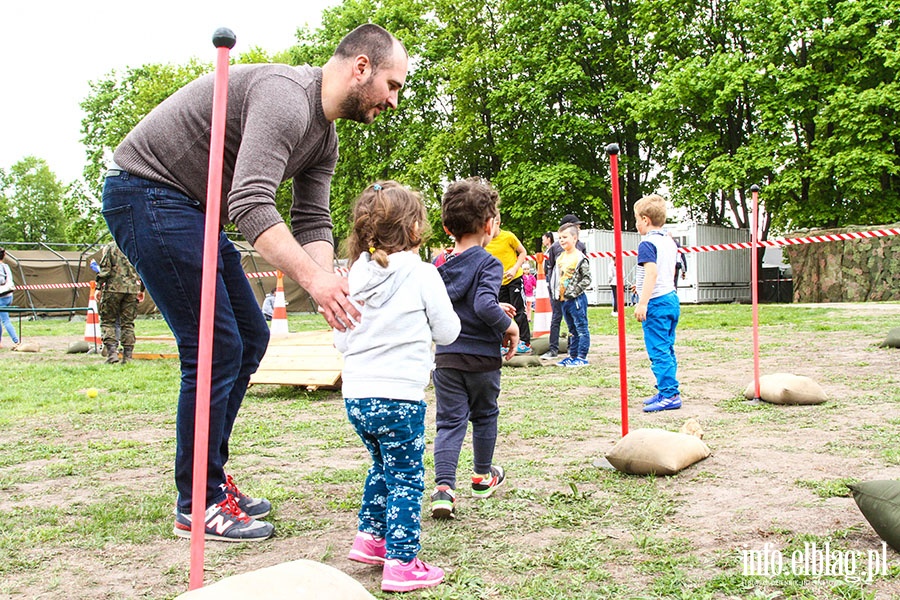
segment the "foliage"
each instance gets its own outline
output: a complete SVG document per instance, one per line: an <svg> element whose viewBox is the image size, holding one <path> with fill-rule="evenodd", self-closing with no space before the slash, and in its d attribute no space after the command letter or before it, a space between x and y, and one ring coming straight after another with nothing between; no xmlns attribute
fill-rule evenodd
<svg viewBox="0 0 900 600"><path fill-rule="evenodd" d="M91 191L99 198L102 191L103 174L115 148L143 117L161 102L193 79L211 70L211 65L192 59L187 65L151 64L128 69L122 74L113 71L97 81L90 82L90 93L80 105L86 115L82 122L82 134L87 156L84 177Z"/></svg>
<svg viewBox="0 0 900 600"><path fill-rule="evenodd" d="M542 231L554 227L564 213L575 213L590 227L612 228L612 200L606 144L620 145L620 205L625 229L634 229L633 203L648 192L663 191L695 222L747 228L752 208L748 187L762 183L762 236L801 227L881 224L900 220L900 131L897 124L900 93L900 0L720 0L715 2L660 0L398 0L346 0L324 12L320 29L299 28L296 45L272 56L255 47L235 61L323 65L344 33L364 22L380 23L402 39L411 56L410 71L399 108L369 125L338 121L341 155L331 187L336 238L346 237L351 203L362 188L376 179L397 179L424 192L433 230L446 242L439 225L439 200L446 183L475 174L490 179L501 194L504 223L534 251ZM157 103L211 66L193 61L185 65L145 65L92 82L90 96L83 101L88 192L98 197L104 160L129 130ZM282 216L289 217L290 191L287 183L279 189L276 202Z"/></svg>
<svg viewBox="0 0 900 600"><path fill-rule="evenodd" d="M65 239L66 224L62 207L65 193L65 187L52 172L44 160L29 155L13 165L8 172L0 172L0 239L6 241L29 242L53 242Z"/></svg>

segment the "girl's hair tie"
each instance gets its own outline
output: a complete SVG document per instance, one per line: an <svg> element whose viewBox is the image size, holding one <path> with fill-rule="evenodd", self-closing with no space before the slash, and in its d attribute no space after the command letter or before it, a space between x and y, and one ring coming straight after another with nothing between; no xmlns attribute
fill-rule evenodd
<svg viewBox="0 0 900 600"><path fill-rule="evenodd" d="M369 253L373 255L376 250L374 246L370 246L369 249Z"/></svg>
<svg viewBox="0 0 900 600"><path fill-rule="evenodd" d="M377 184L373 184L373 190L377 192L377 191L381 191L383 189L381 185L376 183Z"/></svg>

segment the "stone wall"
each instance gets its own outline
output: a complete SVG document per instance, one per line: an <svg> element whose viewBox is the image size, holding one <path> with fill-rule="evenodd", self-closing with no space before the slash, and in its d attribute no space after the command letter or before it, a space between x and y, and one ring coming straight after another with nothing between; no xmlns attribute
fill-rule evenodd
<svg viewBox="0 0 900 600"><path fill-rule="evenodd" d="M791 265L793 276L793 302L798 303L851 302L900 300L900 235L883 237L807 244L784 247L784 255ZM789 234L787 238L900 228L900 224L893 225L806 231Z"/></svg>

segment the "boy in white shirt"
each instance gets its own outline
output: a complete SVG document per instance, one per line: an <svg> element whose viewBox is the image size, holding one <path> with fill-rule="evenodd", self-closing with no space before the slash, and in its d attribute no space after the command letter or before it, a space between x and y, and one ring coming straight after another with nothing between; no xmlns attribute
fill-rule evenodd
<svg viewBox="0 0 900 600"><path fill-rule="evenodd" d="M637 289L641 291L634 315L642 324L645 344L656 381L657 394L644 401L644 412L655 412L681 408L679 385L676 376L677 362L674 350L675 332L680 314L680 303L674 286L675 266L677 258L677 247L673 239L662 230L666 220L666 208L664 199L655 193L639 200L634 207L639 232L643 237L638 249Z"/></svg>

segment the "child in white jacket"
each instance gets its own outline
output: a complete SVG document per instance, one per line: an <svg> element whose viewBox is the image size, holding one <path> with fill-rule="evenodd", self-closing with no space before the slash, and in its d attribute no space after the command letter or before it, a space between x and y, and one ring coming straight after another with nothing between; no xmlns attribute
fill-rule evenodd
<svg viewBox="0 0 900 600"><path fill-rule="evenodd" d="M358 524L358 532L348 558L355 561L383 566L382 591L406 591L438 585L443 579L444 571L419 560L422 499L424 488L425 411L424 391L434 365L433 343L450 344L460 333L460 323L435 266L421 261L417 252L428 219L420 196L394 181L374 183L361 194L354 207L352 231L347 243L352 262L348 278L350 297L360 304L361 320L345 332L335 332L335 345L344 357L342 390L348 417L374 460L365 482Z"/></svg>

